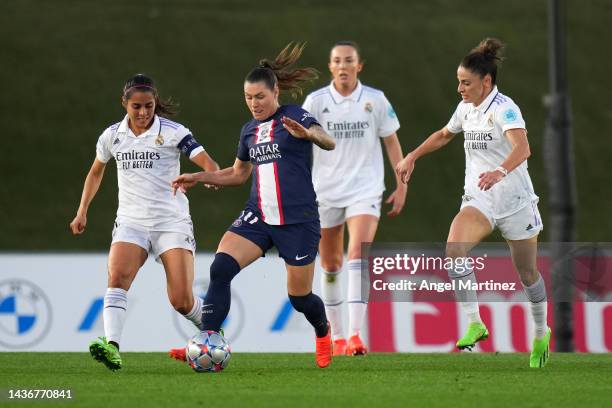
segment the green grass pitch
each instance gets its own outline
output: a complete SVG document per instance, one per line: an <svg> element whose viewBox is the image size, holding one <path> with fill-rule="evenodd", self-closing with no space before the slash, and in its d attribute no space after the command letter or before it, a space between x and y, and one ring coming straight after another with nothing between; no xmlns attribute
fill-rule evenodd
<svg viewBox="0 0 612 408"><path fill-rule="evenodd" d="M317 369L312 354L266 354L234 353L230 365L225 371L215 374L196 374L185 364L171 360L164 353L123 353L124 369L113 373L85 353L0 353L0 388L3 394L0 406L10 405L6 398L7 389L72 389L73 399L68 405L76 407L151 407L155 406L178 407L188 406L205 407L319 407L334 406L367 407L392 406L463 407L506 406L535 407L610 406L612 402L612 354L553 354L549 366L541 370L529 369L527 354L479 354L473 353L433 354L371 354L365 357L338 357L328 369ZM33 404L18 402L14 406L41 405L40 401Z"/></svg>

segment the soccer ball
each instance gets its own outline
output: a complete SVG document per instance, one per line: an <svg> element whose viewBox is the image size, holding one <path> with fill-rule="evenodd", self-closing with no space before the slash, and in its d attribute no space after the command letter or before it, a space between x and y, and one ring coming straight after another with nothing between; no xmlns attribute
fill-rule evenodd
<svg viewBox="0 0 612 408"><path fill-rule="evenodd" d="M190 339L186 347L186 352L187 362L194 371L199 372L217 372L226 368L231 357L231 351L229 343L220 333L213 331L205 331L196 335Z"/></svg>

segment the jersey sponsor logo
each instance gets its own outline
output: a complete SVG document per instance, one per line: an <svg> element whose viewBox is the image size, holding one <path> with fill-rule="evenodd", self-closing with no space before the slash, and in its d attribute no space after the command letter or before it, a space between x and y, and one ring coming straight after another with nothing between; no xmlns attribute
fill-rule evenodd
<svg viewBox="0 0 612 408"><path fill-rule="evenodd" d="M329 113L330 112L328 108L326 107L325 107L322 112L323 113Z"/></svg>
<svg viewBox="0 0 612 408"><path fill-rule="evenodd" d="M123 170L145 168L149 169L153 168L154 162L160 160L161 156L159 152L142 151L130 150L132 151L124 152L118 151L115 155L115 159L118 164L118 169Z"/></svg>
<svg viewBox="0 0 612 408"><path fill-rule="evenodd" d="M116 138L113 143L113 145L119 144L120 142L119 138Z"/></svg>
<svg viewBox="0 0 612 408"><path fill-rule="evenodd" d="M360 121L350 122L346 121L340 122L327 121L326 124L328 133L336 139L344 139L363 138L365 135L365 131L369 129L370 125L368 121Z"/></svg>
<svg viewBox="0 0 612 408"><path fill-rule="evenodd" d="M468 131L464 132L464 136L465 140L464 144L464 148L468 150L488 150L488 142L493 141L492 133L483 131Z"/></svg>
<svg viewBox="0 0 612 408"><path fill-rule="evenodd" d="M258 164L263 164L280 159L282 156L280 152L279 145L276 143L269 143L265 144L257 144L249 149L250 160Z"/></svg>
<svg viewBox="0 0 612 408"><path fill-rule="evenodd" d="M518 117L518 115L516 111L514 109L510 108L511 109L506 110L503 115L504 121L506 123L511 123L517 121Z"/></svg>

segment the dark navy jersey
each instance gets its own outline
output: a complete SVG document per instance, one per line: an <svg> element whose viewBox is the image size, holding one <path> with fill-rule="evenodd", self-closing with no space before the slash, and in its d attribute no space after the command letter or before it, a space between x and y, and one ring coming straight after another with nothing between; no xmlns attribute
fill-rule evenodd
<svg viewBox="0 0 612 408"><path fill-rule="evenodd" d="M297 105L283 105L270 117L262 121L252 119L242 129L236 158L242 161L250 161L253 166L251 191L247 206L259 212L265 223L272 225L280 225L306 222L318 219L318 209L311 177L312 142L292 136L282 125L281 118L285 116L294 120L306 128L319 124L313 116Z"/></svg>

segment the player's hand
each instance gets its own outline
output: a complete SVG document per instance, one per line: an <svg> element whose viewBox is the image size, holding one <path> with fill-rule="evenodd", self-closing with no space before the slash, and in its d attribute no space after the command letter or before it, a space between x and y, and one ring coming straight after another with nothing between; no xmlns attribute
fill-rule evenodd
<svg viewBox="0 0 612 408"><path fill-rule="evenodd" d="M387 212L387 216L394 217L398 216L401 212L405 204L407 192L407 186L401 183L396 189L386 200L385 203L392 205L392 208Z"/></svg>
<svg viewBox="0 0 612 408"><path fill-rule="evenodd" d="M188 189L192 187L197 184L196 175L193 173L184 173L179 176L173 180L171 184L173 189L173 193L175 196L178 189L183 193L186 193Z"/></svg>
<svg viewBox="0 0 612 408"><path fill-rule="evenodd" d="M285 129L293 136L299 139L303 139L310 140L309 135L309 131L299 123L285 116L280 119Z"/></svg>
<svg viewBox="0 0 612 408"><path fill-rule="evenodd" d="M83 233L84 233L87 222L87 217L84 215L77 214L73 221L70 224L70 228L74 236L75 235L79 235Z"/></svg>
<svg viewBox="0 0 612 408"><path fill-rule="evenodd" d="M504 177L503 173L497 170L486 172L479 174L479 181L478 186L481 190L486 191L490 189Z"/></svg>
<svg viewBox="0 0 612 408"><path fill-rule="evenodd" d="M400 161L396 166L395 171L397 175L403 183L407 183L410 178L415 166L415 161L410 153L405 158Z"/></svg>

